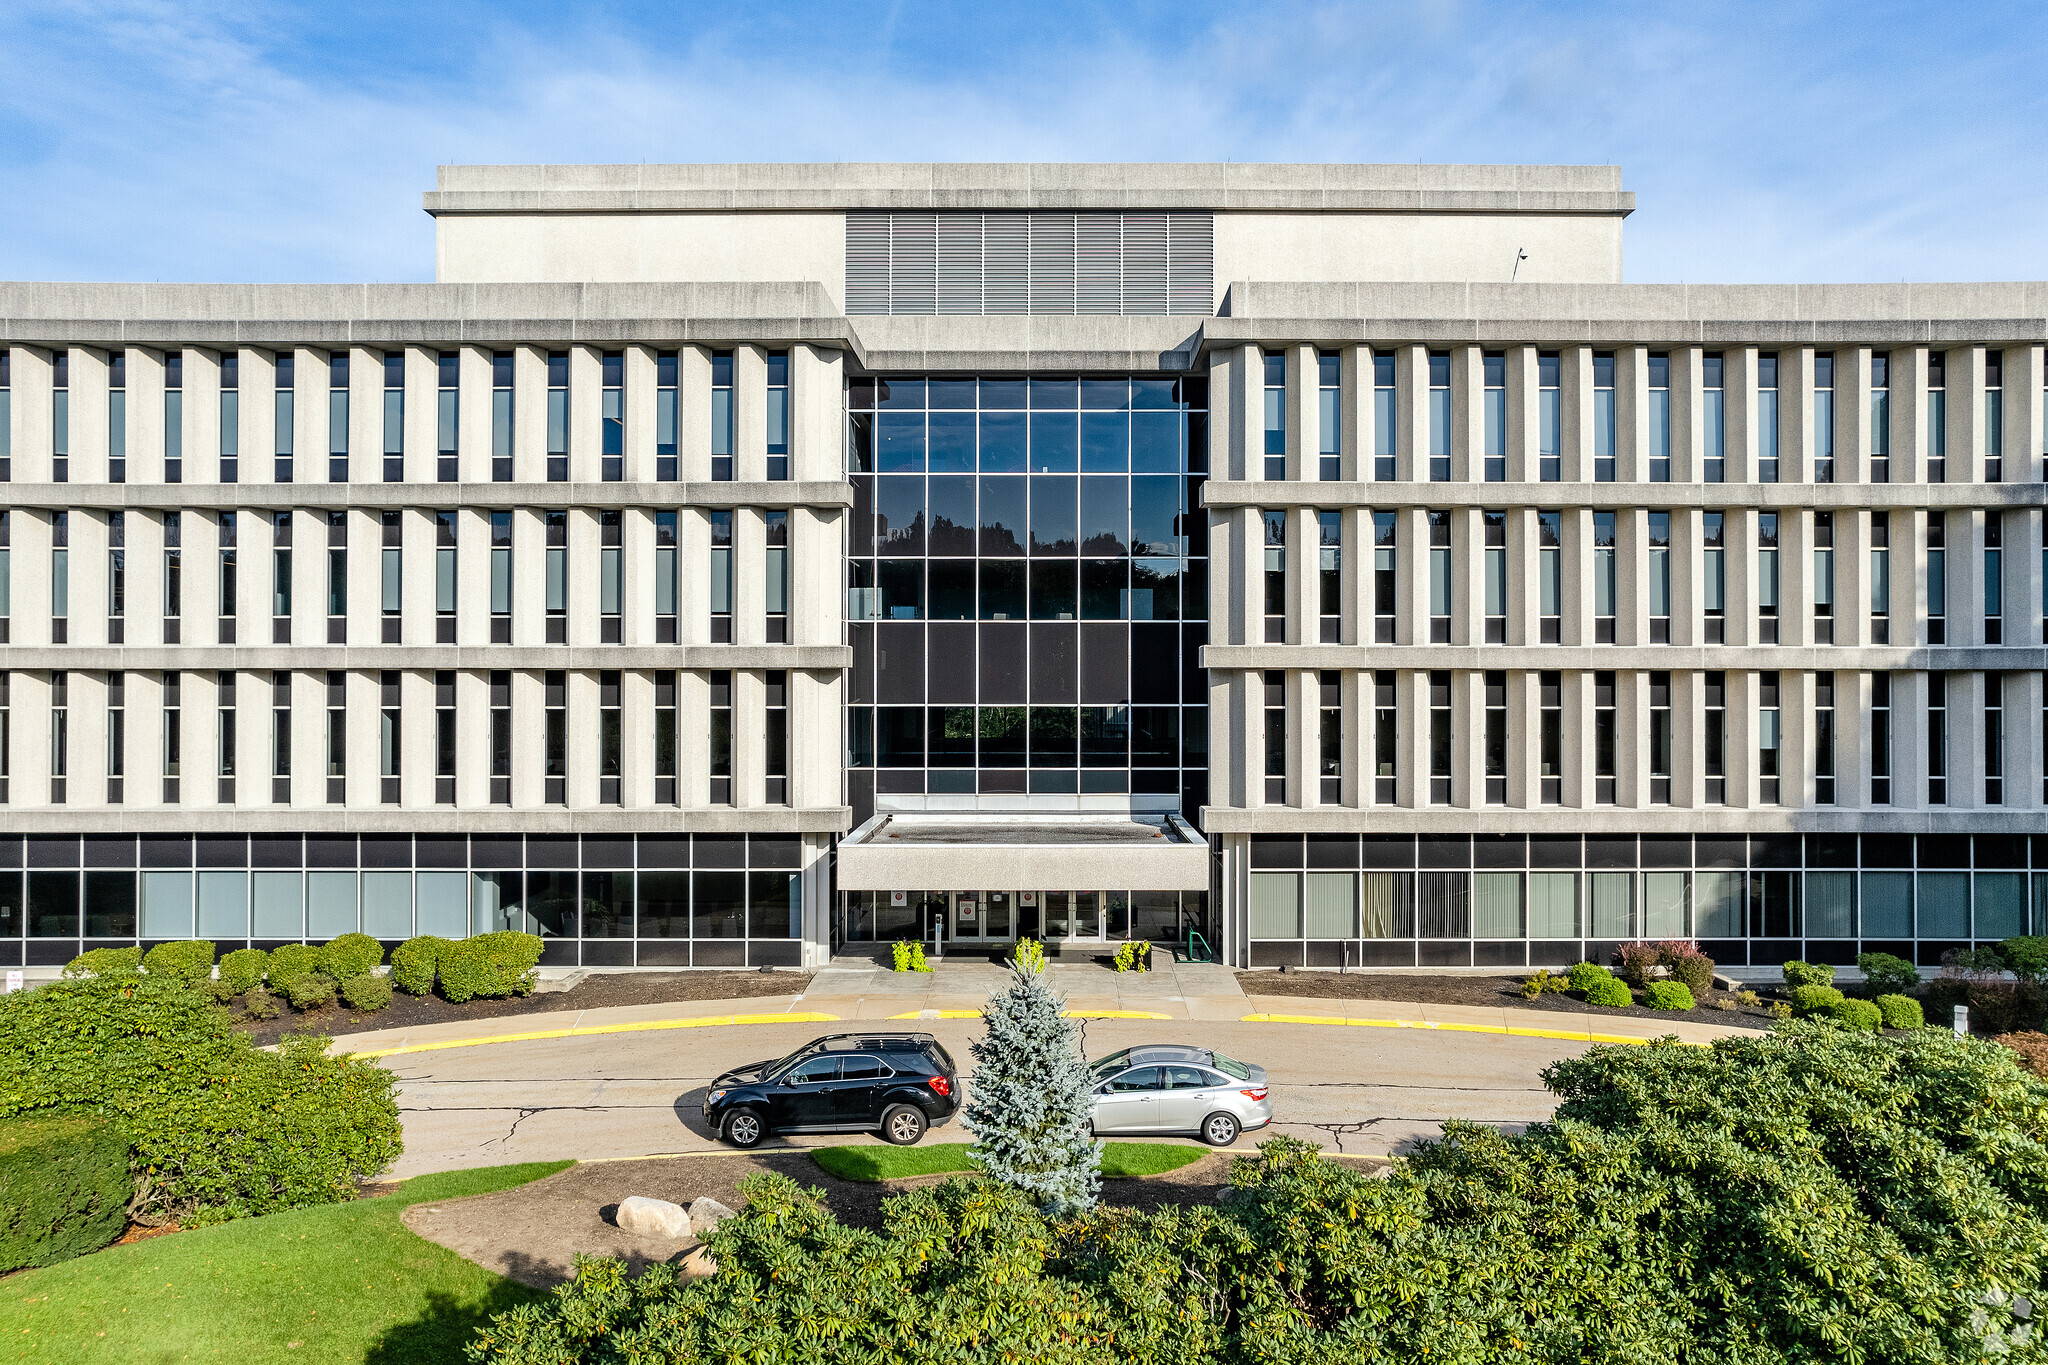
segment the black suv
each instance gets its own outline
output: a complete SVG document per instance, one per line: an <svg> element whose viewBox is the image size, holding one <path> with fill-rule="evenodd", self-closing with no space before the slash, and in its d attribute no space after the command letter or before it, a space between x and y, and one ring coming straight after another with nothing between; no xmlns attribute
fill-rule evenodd
<svg viewBox="0 0 2048 1365"><path fill-rule="evenodd" d="M781 1058L738 1067L716 1078L706 1094L703 1115L719 1136L739 1148L754 1148L771 1132L831 1132L876 1131L891 1144L908 1145L917 1142L928 1128L949 1123L959 1102L954 1061L933 1036L919 1033L856 1033L822 1037Z"/></svg>

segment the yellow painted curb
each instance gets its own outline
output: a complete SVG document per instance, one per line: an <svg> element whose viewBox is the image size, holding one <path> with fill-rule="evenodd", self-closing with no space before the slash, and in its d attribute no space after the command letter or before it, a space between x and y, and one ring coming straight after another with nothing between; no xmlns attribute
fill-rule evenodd
<svg viewBox="0 0 2048 1365"><path fill-rule="evenodd" d="M933 1011L913 1011L894 1015L887 1017L892 1021L932 1018L937 1019L976 1019L982 1017L983 1012L978 1009L942 1009Z"/></svg>
<svg viewBox="0 0 2048 1365"><path fill-rule="evenodd" d="M1250 1014L1242 1017L1241 1022L1301 1024L1436 1030L1631 1045L1643 1045L1655 1040L1633 1036L1612 1035L1582 1031L1553 1030L1427 1021L1346 1018L1342 1017L1270 1014Z"/></svg>
<svg viewBox="0 0 2048 1365"><path fill-rule="evenodd" d="M1064 1012L1062 1017L1086 1019L1123 1019L1168 1020L1175 1016L1154 1012L1107 1010L1076 1010ZM935 1011L915 1011L889 1016L890 1021L913 1020L930 1018L945 1019L973 1019L983 1017L983 1011L978 1009L946 1009Z"/></svg>
<svg viewBox="0 0 2048 1365"><path fill-rule="evenodd" d="M800 1012L795 1013L739 1014L590 1026L507 1034L420 1044L344 1054L362 1058L373 1058L493 1044L620 1033L753 1024L836 1022L840 1017L832 1014Z"/></svg>

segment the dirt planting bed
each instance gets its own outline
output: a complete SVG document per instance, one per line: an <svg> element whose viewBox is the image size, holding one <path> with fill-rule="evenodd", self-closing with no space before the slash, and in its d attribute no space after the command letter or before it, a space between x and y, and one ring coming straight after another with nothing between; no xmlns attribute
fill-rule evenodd
<svg viewBox="0 0 2048 1365"><path fill-rule="evenodd" d="M1268 971L1239 971L1236 976L1247 995L1258 995L1508 1008L1541 1012L1694 1021L1763 1030L1771 1026L1767 996L1754 1006L1740 1004L1736 993L1713 990L1697 1000L1696 1009L1686 1012L1658 1011L1638 1005L1622 1008L1596 1008L1571 995L1547 993L1531 1000L1520 994L1526 975L1456 974L1410 974L1316 971L1288 972ZM1724 1000L1734 1008L1720 1007Z"/></svg>

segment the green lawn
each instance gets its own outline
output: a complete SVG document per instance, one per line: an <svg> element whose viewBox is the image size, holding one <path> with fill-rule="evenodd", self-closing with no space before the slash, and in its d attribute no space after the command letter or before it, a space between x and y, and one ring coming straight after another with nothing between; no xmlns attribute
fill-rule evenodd
<svg viewBox="0 0 2048 1365"><path fill-rule="evenodd" d="M856 1145L814 1149L810 1155L825 1170L843 1179L869 1182L925 1175L972 1172L978 1169L968 1155L968 1144L956 1143L909 1147L882 1145ZM1100 1172L1106 1177L1115 1178L1163 1173L1188 1165L1207 1154L1207 1148L1167 1143L1107 1142Z"/></svg>
<svg viewBox="0 0 2048 1365"><path fill-rule="evenodd" d="M462 1347L487 1316L539 1295L410 1232L398 1220L406 1205L504 1189L554 1173L572 1162L522 1164L417 1177L389 1196L254 1218L112 1248L0 1281L0 1361L63 1363L225 1361L238 1365L348 1363L441 1365L462 1360Z"/></svg>

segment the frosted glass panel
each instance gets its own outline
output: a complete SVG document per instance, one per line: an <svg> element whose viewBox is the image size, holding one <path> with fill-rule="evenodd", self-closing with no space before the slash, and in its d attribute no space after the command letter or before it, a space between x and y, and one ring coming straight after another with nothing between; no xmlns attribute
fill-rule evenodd
<svg viewBox="0 0 2048 1365"><path fill-rule="evenodd" d="M1855 912L1855 876L1848 872L1812 872L1806 876L1806 911L1808 936L1819 938L1850 938L1856 935Z"/></svg>
<svg viewBox="0 0 2048 1365"><path fill-rule="evenodd" d="M1591 933L1594 937L1606 939L1630 939L1635 937L1633 905L1634 875L1626 872L1596 872L1589 874Z"/></svg>
<svg viewBox="0 0 2048 1365"><path fill-rule="evenodd" d="M1936 939L1963 939L1969 937L1969 874L1960 872L1921 873L1918 879L1918 937Z"/></svg>
<svg viewBox="0 0 2048 1365"><path fill-rule="evenodd" d="M308 938L323 941L358 929L357 900L357 874L353 872L318 871L307 873Z"/></svg>
<svg viewBox="0 0 2048 1365"><path fill-rule="evenodd" d="M1975 906L1974 937L1981 939L1999 939L2026 934L2026 875L2018 872L1977 873L1975 880Z"/></svg>
<svg viewBox="0 0 2048 1365"><path fill-rule="evenodd" d="M241 872L202 872L198 874L198 920L200 937L213 939L238 939L249 937L248 874Z"/></svg>
<svg viewBox="0 0 2048 1365"><path fill-rule="evenodd" d="M1356 936L1354 873L1315 873L1307 873L1307 937L1321 939L1348 938Z"/></svg>
<svg viewBox="0 0 2048 1365"><path fill-rule="evenodd" d="M1476 938L1506 939L1522 937L1521 892L1521 875L1517 873L1475 873L1473 881L1473 933Z"/></svg>
<svg viewBox="0 0 2048 1365"><path fill-rule="evenodd" d="M192 874L185 872L143 872L141 876L141 934L142 938L189 939L194 935Z"/></svg>
<svg viewBox="0 0 2048 1365"><path fill-rule="evenodd" d="M1578 874L1567 872L1534 872L1529 875L1529 937L1536 939L1574 939L1580 936L1578 909Z"/></svg>
<svg viewBox="0 0 2048 1365"><path fill-rule="evenodd" d="M465 937L467 925L466 874L461 872L422 872L417 873L415 917L417 933L456 939Z"/></svg>
<svg viewBox="0 0 2048 1365"><path fill-rule="evenodd" d="M1913 932L1913 878L1909 872L1864 873L1861 882L1863 917L1862 938L1910 938Z"/></svg>
<svg viewBox="0 0 2048 1365"><path fill-rule="evenodd" d="M252 876L253 935L260 938L300 939L304 932L304 892L302 875L296 872L255 872Z"/></svg>
<svg viewBox="0 0 2048 1365"><path fill-rule="evenodd" d="M412 874L408 872L387 872L362 873L362 932L380 939L405 939L412 936Z"/></svg>
<svg viewBox="0 0 2048 1365"><path fill-rule="evenodd" d="M1643 937L1652 940L1676 939L1686 937L1686 892L1687 874L1675 872L1643 873L1644 892Z"/></svg>
<svg viewBox="0 0 2048 1365"><path fill-rule="evenodd" d="M1250 878L1251 900L1249 910L1250 936L1254 938L1299 938L1303 935L1299 904L1298 873L1251 873Z"/></svg>

